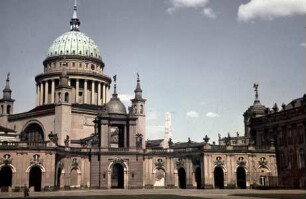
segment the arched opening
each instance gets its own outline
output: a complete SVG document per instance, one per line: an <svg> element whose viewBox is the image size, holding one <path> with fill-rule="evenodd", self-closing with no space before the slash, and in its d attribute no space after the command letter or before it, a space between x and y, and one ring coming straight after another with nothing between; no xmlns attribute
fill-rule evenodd
<svg viewBox="0 0 306 199"><path fill-rule="evenodd" d="M61 188L61 176L62 170L63 169L59 168L57 170L57 177L56 186L58 190Z"/></svg>
<svg viewBox="0 0 306 199"><path fill-rule="evenodd" d="M70 177L70 186L73 187L77 187L78 185L78 173L76 169L72 169L74 170L71 170Z"/></svg>
<svg viewBox="0 0 306 199"><path fill-rule="evenodd" d="M58 92L58 103L61 103L61 94L62 93Z"/></svg>
<svg viewBox="0 0 306 199"><path fill-rule="evenodd" d="M185 169L181 167L181 169L180 167L178 171L179 183L179 188L184 189L186 189L186 174Z"/></svg>
<svg viewBox="0 0 306 199"><path fill-rule="evenodd" d="M7 192L9 191L9 187L13 186L12 185L12 170L9 166L5 166L1 168L0 169L0 186L1 192Z"/></svg>
<svg viewBox="0 0 306 199"><path fill-rule="evenodd" d="M118 163L117 163L113 165L111 177L111 188L124 188L124 169L123 165L122 165Z"/></svg>
<svg viewBox="0 0 306 199"><path fill-rule="evenodd" d="M155 170L154 178L155 177L154 187L165 187L165 171L161 168L159 168Z"/></svg>
<svg viewBox="0 0 306 199"><path fill-rule="evenodd" d="M9 105L7 105L7 114L11 114L11 106Z"/></svg>
<svg viewBox="0 0 306 199"><path fill-rule="evenodd" d="M33 123L26 127L26 129L24 131L25 136L25 140L23 141L27 141L29 146L38 146L43 144L44 140L44 134L42 129L40 125L36 123Z"/></svg>
<svg viewBox="0 0 306 199"><path fill-rule="evenodd" d="M214 171L214 182L215 188L223 189L224 187L224 173L222 168L220 167L216 167Z"/></svg>
<svg viewBox="0 0 306 199"><path fill-rule="evenodd" d="M246 189L246 173L244 168L242 167L238 167L236 172L237 180L237 187L241 189Z"/></svg>
<svg viewBox="0 0 306 199"><path fill-rule="evenodd" d="M200 167L197 167L195 173L195 177L197 189L201 189L202 185L201 182L201 171Z"/></svg>
<svg viewBox="0 0 306 199"><path fill-rule="evenodd" d="M29 185L30 189L33 185L34 188L34 191L41 191L41 186L42 172L40 168L36 166L33 166L30 171L29 174Z"/></svg>
<svg viewBox="0 0 306 199"><path fill-rule="evenodd" d="M67 91L65 94L65 102L68 103L69 101L69 93Z"/></svg>
<svg viewBox="0 0 306 199"><path fill-rule="evenodd" d="M4 107L5 106L1 105L1 114L4 114Z"/></svg>

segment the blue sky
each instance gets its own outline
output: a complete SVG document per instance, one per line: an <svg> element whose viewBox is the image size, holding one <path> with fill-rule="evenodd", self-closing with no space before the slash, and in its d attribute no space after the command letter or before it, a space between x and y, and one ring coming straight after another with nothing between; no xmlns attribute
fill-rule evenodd
<svg viewBox="0 0 306 199"><path fill-rule="evenodd" d="M254 102L253 82L259 82L259 96L262 103L270 108L275 103L288 103L293 99L302 97L306 90L305 50L306 46L305 33L306 22L305 18L306 0L213 0L116 0L78 0L78 16L81 22L80 30L92 38L99 47L105 64L105 74L111 77L117 73L118 88L122 101L129 104L127 100L133 93L136 83L136 73L140 73L143 95L147 100L146 106L147 118L147 137L151 139L162 138L164 129L164 114L172 111L173 135L174 141L187 141L188 137L196 141L201 141L206 134L216 141L218 133L225 135L239 131L241 135L244 134L242 113ZM15 113L29 110L35 106L35 86L34 77L43 71L42 63L53 40L65 32L69 30L69 22L72 15L74 0L58 0L48 1L30 0L26 1L14 0L0 0L0 70L0 86L4 87L7 72L11 72L11 85L15 101Z"/></svg>

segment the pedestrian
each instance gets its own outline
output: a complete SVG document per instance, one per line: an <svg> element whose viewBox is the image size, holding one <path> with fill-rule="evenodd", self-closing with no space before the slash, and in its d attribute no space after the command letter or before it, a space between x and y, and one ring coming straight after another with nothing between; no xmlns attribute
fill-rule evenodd
<svg viewBox="0 0 306 199"><path fill-rule="evenodd" d="M31 197L29 195L29 189L25 183L24 188L24 198L25 198L29 197L27 198Z"/></svg>

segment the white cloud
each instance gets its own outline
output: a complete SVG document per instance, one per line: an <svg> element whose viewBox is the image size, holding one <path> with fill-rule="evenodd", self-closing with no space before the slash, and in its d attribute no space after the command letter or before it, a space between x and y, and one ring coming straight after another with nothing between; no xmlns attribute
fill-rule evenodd
<svg viewBox="0 0 306 199"><path fill-rule="evenodd" d="M171 6L175 8L189 7L190 8L201 8L206 6L209 1L210 0L169 0Z"/></svg>
<svg viewBox="0 0 306 199"><path fill-rule="evenodd" d="M216 15L214 11L210 8L204 8L203 10L203 14L207 17L212 19L216 18Z"/></svg>
<svg viewBox="0 0 306 199"><path fill-rule="evenodd" d="M118 94L118 96L122 102L130 102L130 100L134 98L134 95L128 94Z"/></svg>
<svg viewBox="0 0 306 199"><path fill-rule="evenodd" d="M301 42L300 46L306 48L306 42L302 43Z"/></svg>
<svg viewBox="0 0 306 199"><path fill-rule="evenodd" d="M216 113L210 112L209 111L206 115L206 117L213 118L220 117L220 115Z"/></svg>
<svg viewBox="0 0 306 199"><path fill-rule="evenodd" d="M201 9L204 15L209 18L216 18L216 14L215 13L212 9L207 7L209 0L168 0L169 5L170 5L168 9L167 8L167 13L171 14L176 11L180 9L187 8L197 9Z"/></svg>
<svg viewBox="0 0 306 199"><path fill-rule="evenodd" d="M256 19L267 20L272 20L279 17L286 17L294 15L304 15L306 12L306 0L251 0L251 1L245 4L241 4L239 7L238 12L238 21L247 22L252 21Z"/></svg>
<svg viewBox="0 0 306 199"><path fill-rule="evenodd" d="M190 118L198 118L199 116L199 114L195 111L190 111L186 113L186 116Z"/></svg>

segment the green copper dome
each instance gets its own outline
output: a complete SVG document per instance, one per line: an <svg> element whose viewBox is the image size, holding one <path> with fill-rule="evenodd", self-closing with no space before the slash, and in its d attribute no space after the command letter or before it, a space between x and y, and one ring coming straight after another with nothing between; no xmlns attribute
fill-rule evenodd
<svg viewBox="0 0 306 199"><path fill-rule="evenodd" d="M97 59L102 60L98 47L92 39L87 36L83 33L79 31L80 21L77 16L77 10L76 1L74 7L73 11L73 15L70 21L70 31L65 33L54 40L48 51L47 59L53 57L61 56L74 55L88 57Z"/></svg>
<svg viewBox="0 0 306 199"><path fill-rule="evenodd" d="M54 41L50 47L48 51L48 53L47 58L52 57L64 55L76 55L81 56L90 57L102 60L98 46L96 45L94 41L83 33L78 31L69 31L60 36L56 39Z"/></svg>

